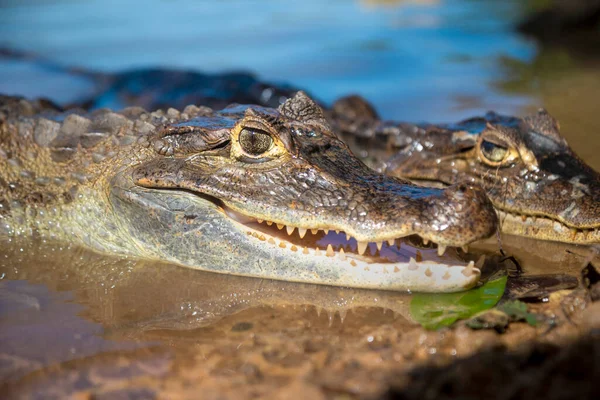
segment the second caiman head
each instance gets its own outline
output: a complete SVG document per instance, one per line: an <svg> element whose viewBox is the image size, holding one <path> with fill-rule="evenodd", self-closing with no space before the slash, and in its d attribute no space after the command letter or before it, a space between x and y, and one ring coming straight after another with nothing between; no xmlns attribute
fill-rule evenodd
<svg viewBox="0 0 600 400"><path fill-rule="evenodd" d="M558 122L543 109L523 118L507 117L492 113L480 118L473 118L455 124L437 125L423 124L419 125L381 121L371 106L358 96L353 96L337 101L332 110L332 120L341 137L372 167L388 174L435 186L443 186L465 181L481 184L498 212L502 232L546 240L576 243L600 243L600 175L576 155L560 132Z"/></svg>

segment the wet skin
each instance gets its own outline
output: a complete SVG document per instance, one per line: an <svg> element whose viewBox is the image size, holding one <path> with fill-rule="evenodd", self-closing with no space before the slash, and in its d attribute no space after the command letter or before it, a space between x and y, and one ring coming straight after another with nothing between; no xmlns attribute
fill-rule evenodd
<svg viewBox="0 0 600 400"><path fill-rule="evenodd" d="M600 243L600 175L575 154L560 133L558 122L544 110L523 118L507 117L491 113L481 118L475 118L448 125L417 125L380 120L372 107L363 99L355 95L337 100L329 116L334 128L355 153L378 171L439 187L465 181L481 184L498 212L502 232L539 239L575 243Z"/></svg>
<svg viewBox="0 0 600 400"><path fill-rule="evenodd" d="M1 236L39 236L46 239L79 244L102 252L165 260L194 268L223 273L322 284L399 290L454 291L474 286L480 274L473 264L443 256L446 246L462 246L495 233L497 222L495 211L481 188L459 183L446 189L422 188L403 180L376 173L356 158L331 130L321 109L302 92L276 109L253 106L235 106L216 112L207 108L188 107L181 113L176 111L148 113L137 107L117 113L103 109L92 113L56 113L42 104L4 97L0 106L1 125L0 190L2 227ZM438 244L438 250L418 250L398 239L405 237Z"/></svg>

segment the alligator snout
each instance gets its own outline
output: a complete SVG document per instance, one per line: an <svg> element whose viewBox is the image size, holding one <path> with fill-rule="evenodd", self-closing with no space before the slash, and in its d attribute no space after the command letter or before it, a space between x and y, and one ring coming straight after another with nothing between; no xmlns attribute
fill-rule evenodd
<svg viewBox="0 0 600 400"><path fill-rule="evenodd" d="M429 214L433 215L431 226L438 229L440 235L444 237L442 241L454 246L458 246L462 244L491 236L496 230L498 226L498 219L492 203L487 196L485 190L477 185L465 182L460 182L445 189L442 196L438 200L431 203L429 209Z"/></svg>

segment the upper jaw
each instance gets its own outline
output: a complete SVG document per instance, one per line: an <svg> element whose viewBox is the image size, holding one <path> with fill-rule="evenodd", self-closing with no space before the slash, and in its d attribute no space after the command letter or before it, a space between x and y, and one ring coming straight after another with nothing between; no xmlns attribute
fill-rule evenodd
<svg viewBox="0 0 600 400"><path fill-rule="evenodd" d="M353 196L342 200L338 199L336 205L312 207L302 203L302 196L290 204L272 207L266 204L252 204L251 198L241 202L222 201L230 208L248 217L298 229L301 233L313 229L342 231L360 243L392 241L410 235L417 235L427 241L431 241L442 246L464 246L474 241L491 236L497 230L497 217L492 205L481 188L472 185L458 184L444 190L425 188L397 182L392 179L386 179L387 191L353 192Z"/></svg>
<svg viewBox="0 0 600 400"><path fill-rule="evenodd" d="M497 229L497 218L493 206L482 189L474 185L460 183L444 189L436 189L417 186L403 180L374 173L361 164L342 168L333 161L323 161L314 167L305 166L301 168L291 163L280 166L277 171L256 171L255 176L224 168L209 175L201 174L196 168L187 168L175 159L161 163L152 161L134 170L134 180L142 186L181 189L212 196L236 211L249 217L305 229L326 229L343 231L362 242L374 242L385 241L414 234L445 246L463 246L477 240L491 236ZM246 179L246 185L239 182L241 178Z"/></svg>

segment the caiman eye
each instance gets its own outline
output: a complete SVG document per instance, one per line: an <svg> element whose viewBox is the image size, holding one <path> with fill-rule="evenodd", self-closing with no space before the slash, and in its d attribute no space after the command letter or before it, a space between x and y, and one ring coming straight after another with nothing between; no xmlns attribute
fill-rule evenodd
<svg viewBox="0 0 600 400"><path fill-rule="evenodd" d="M240 145L244 152L249 155L256 156L260 155L270 150L273 144L273 139L270 134L260 130L256 129L248 128L244 128L240 133L239 137L239 141Z"/></svg>
<svg viewBox="0 0 600 400"><path fill-rule="evenodd" d="M483 139L480 146L481 154L489 161L493 163L498 163L502 162L505 158L508 152L507 148L497 144L484 140Z"/></svg>

